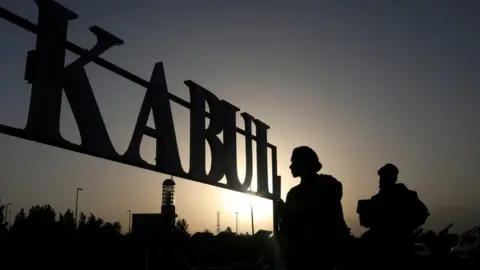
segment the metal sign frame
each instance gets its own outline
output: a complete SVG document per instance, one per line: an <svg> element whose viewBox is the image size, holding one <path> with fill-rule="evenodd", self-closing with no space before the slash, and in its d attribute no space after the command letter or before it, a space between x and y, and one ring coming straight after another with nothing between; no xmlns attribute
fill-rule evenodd
<svg viewBox="0 0 480 270"><path fill-rule="evenodd" d="M236 116L239 109L226 101L220 99L206 89L190 80L184 82L189 89L191 102L184 100L168 92L163 66L161 62L155 64L150 81L145 80L123 69L100 57L102 53L115 46L124 44L122 40L98 26L94 26L89 29L97 37L97 42L93 48L87 50L67 40L68 25L69 21L76 19L78 15L52 0L34 0L38 7L38 26L0 6L0 17L24 29L37 35L36 49L28 52L25 71L25 78L32 86L30 105L26 127L22 129L0 124L0 133L101 158L214 186L261 197L276 201L280 198L281 179L277 170L277 147L267 142L267 132L269 126L247 113L241 113L245 126L244 130L236 126ZM94 63L147 89L129 147L124 154L119 154L112 144L93 93L85 68L88 63ZM170 100L190 110L190 157L190 170L185 172L181 164L170 105ZM65 94L73 112L82 140L82 144L75 144L66 140L60 135L59 128L62 94ZM237 150L236 132L245 136L246 150L246 176L243 182L238 178L237 165ZM143 136L149 136L156 139L156 162L152 165L141 158L139 149ZM257 192L248 190L251 185L253 170L253 153L252 140L256 141L257 169ZM209 173L205 169L205 139L209 142L212 155L212 164ZM271 148L273 190L268 189L268 148ZM74 62L64 67L66 49L80 56ZM149 113L152 111L156 128L147 127ZM209 127L205 129L205 117L211 118ZM226 185L218 182L225 176L227 180ZM223 131L223 142L216 136ZM205 103L209 104L210 112L206 112ZM256 128L255 137L252 132L252 125Z"/></svg>

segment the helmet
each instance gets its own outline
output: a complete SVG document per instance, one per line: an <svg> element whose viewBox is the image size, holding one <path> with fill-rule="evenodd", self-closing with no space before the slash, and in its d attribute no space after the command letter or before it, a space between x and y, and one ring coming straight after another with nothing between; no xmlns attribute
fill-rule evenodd
<svg viewBox="0 0 480 270"><path fill-rule="evenodd" d="M394 165L390 163L388 163L386 164L378 170L378 174L379 176L386 175L394 176L398 176L399 172L398 168Z"/></svg>
<svg viewBox="0 0 480 270"><path fill-rule="evenodd" d="M300 161L304 164L308 164L312 168L314 168L316 172L320 171L322 167L322 164L321 164L317 155L314 150L307 146L299 146L293 150L292 156L292 160Z"/></svg>

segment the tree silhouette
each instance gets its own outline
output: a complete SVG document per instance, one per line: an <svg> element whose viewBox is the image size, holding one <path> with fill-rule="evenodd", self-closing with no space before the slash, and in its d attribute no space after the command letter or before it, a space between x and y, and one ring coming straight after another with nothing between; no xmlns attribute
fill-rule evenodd
<svg viewBox="0 0 480 270"><path fill-rule="evenodd" d="M111 222L105 222L107 223L103 223L99 229L103 232L103 233L113 235L120 234L121 232L121 224L118 222L109 223Z"/></svg>
<svg viewBox="0 0 480 270"><path fill-rule="evenodd" d="M89 227L98 229L102 227L104 224L104 223L103 219L99 218L98 218L92 213L91 212L87 220L86 225Z"/></svg>
<svg viewBox="0 0 480 270"><path fill-rule="evenodd" d="M14 232L21 232L24 227L25 227L26 223L26 217L27 217L24 209L22 207L15 217L14 223L11 230Z"/></svg>
<svg viewBox="0 0 480 270"><path fill-rule="evenodd" d="M79 215L78 223L78 227L81 227L86 225L87 219L86 215L82 212Z"/></svg>
<svg viewBox="0 0 480 270"><path fill-rule="evenodd" d="M113 223L112 222L112 226L116 232L120 233L122 228L121 224L119 224L121 223L117 221Z"/></svg>
<svg viewBox="0 0 480 270"><path fill-rule="evenodd" d="M6 212L4 216L4 210L5 212L6 208L2 203L0 206L0 238L2 238L6 236L8 232L6 218L7 213Z"/></svg>
<svg viewBox="0 0 480 270"><path fill-rule="evenodd" d="M175 231L178 233L186 235L189 235L188 228L189 225L188 224L185 219L182 218L182 219L177 220L176 224L175 222Z"/></svg>
<svg viewBox="0 0 480 270"><path fill-rule="evenodd" d="M56 222L56 214L54 210L50 205L46 205L42 206L37 205L30 208L29 213L26 219L27 223L33 227L40 227L43 229L50 229Z"/></svg>
<svg viewBox="0 0 480 270"><path fill-rule="evenodd" d="M5 221L5 216L7 215L4 215L5 207L5 205L1 204L0 205L0 224L3 224Z"/></svg>
<svg viewBox="0 0 480 270"><path fill-rule="evenodd" d="M92 214L87 217L84 213L80 213L80 218L76 227L73 211L69 209L62 213L58 213L49 205L37 205L30 208L27 213L23 208L15 215L15 219L10 229L6 228L2 229L5 220L3 212L5 208L0 203L0 237L1 247L9 247L4 249L0 249L1 258L29 258L25 260L18 260L16 264L18 268L54 268L61 265L54 259L49 259L53 255L66 261L76 261L76 268L90 268L94 265L100 268L138 268L138 264L133 266L135 249L121 233L121 225L118 221L114 222L106 222ZM133 267L126 267L131 263Z"/></svg>
<svg viewBox="0 0 480 270"><path fill-rule="evenodd" d="M67 209L64 214L59 214L59 219L57 222L59 229L61 233L66 235L71 236L73 235L76 229L75 225L74 214L70 209Z"/></svg>
<svg viewBox="0 0 480 270"><path fill-rule="evenodd" d="M73 226L75 222L74 217L74 213L69 209L68 208L64 214L59 214L59 222L64 223L67 225L71 225Z"/></svg>
<svg viewBox="0 0 480 270"><path fill-rule="evenodd" d="M22 235L31 239L45 239L52 238L57 231L56 228L56 214L53 208L49 205L44 205L42 206L38 205L30 208L27 216L22 222L23 217L24 216L20 216L18 221L22 221L20 225L17 232ZM17 222L16 218L15 224Z"/></svg>
<svg viewBox="0 0 480 270"><path fill-rule="evenodd" d="M178 219L175 223L175 233L170 235L162 235L163 239L156 244L144 243L133 235L121 235L121 225L118 221L112 222L107 222L92 213L86 214L80 211L76 225L74 213L71 209L67 209L63 212L57 212L49 205L36 205L27 210L21 209L16 215L11 228L0 231L0 242L5 249L0 254L5 258L14 258L18 257L27 258L16 262L17 268L48 268L65 267L62 263L53 258L52 254L63 261L75 261L75 268L107 268L128 268L135 269L144 267L145 261L145 245L153 245L149 251L149 265L153 266L157 263L162 265L166 261L181 258L193 265L192 261L201 265L219 265L235 261L256 261L266 244L261 240L246 236L248 232L237 236L229 226L216 237L206 229L203 233L195 234L191 237L188 231L189 225L185 219ZM5 223L4 213L0 212L0 223ZM157 246L169 251L161 252L155 250ZM171 269L188 269L177 266ZM0 210L4 211L5 207L0 204Z"/></svg>

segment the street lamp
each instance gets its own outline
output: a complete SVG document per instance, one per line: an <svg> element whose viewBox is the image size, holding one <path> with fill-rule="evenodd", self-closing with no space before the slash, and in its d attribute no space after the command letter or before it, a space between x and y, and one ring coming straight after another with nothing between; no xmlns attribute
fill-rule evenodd
<svg viewBox="0 0 480 270"><path fill-rule="evenodd" d="M248 195L251 197L249 197L250 205L251 217L251 221L252 237L255 233L254 226L254 220L253 203L253 195ZM249 190L252 191L252 187L251 184Z"/></svg>
<svg viewBox="0 0 480 270"><path fill-rule="evenodd" d="M128 233L131 233L131 219L132 215L131 210L127 210L125 211L129 213L128 228Z"/></svg>
<svg viewBox="0 0 480 270"><path fill-rule="evenodd" d="M13 203L7 203L6 205L5 212L5 216L7 225L8 227L9 221L9 213L8 209L9 211L9 206L13 205L11 204Z"/></svg>
<svg viewBox="0 0 480 270"><path fill-rule="evenodd" d="M253 208L253 204L250 204L251 216L251 223L252 233L252 237L255 233L254 226L254 215Z"/></svg>
<svg viewBox="0 0 480 270"><path fill-rule="evenodd" d="M83 191L83 189L81 188L77 188L76 190L76 194L75 209L75 225L77 225L77 221L78 207L79 191Z"/></svg>
<svg viewBox="0 0 480 270"><path fill-rule="evenodd" d="M236 232L238 235L238 218L239 212L235 212L236 216Z"/></svg>

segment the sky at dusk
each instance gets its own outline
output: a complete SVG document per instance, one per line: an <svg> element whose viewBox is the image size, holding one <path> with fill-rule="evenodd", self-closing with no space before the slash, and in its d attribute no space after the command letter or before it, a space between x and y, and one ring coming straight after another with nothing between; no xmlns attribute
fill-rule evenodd
<svg viewBox="0 0 480 270"><path fill-rule="evenodd" d="M125 44L109 50L101 57L149 81L155 62L163 62L170 92L189 101L189 92L184 80L192 80L269 125L268 141L278 147L278 167L282 180L282 199L299 180L292 178L289 168L291 149L305 144L316 150L324 167L321 172L334 175L343 184L344 196L342 201L346 219L354 234L361 232L356 211L357 200L371 197L378 189L377 170L387 162L395 163L400 171L399 180L418 193L432 213L426 227L438 230L455 220L459 231L480 223L480 182L476 168L480 162L480 110L479 103L480 67L480 3L476 1L367 1L150 1L144 0L130 1L58 0L61 4L77 13L80 17L70 23L69 40L84 48L92 47L96 38L87 28L97 25L123 39ZM0 198L12 203L13 212L38 204L50 204L59 211L74 207L76 187L81 187L79 211L92 212L108 221L118 220L127 228L128 209L138 213L160 212L162 181L169 176L0 134ZM271 202L175 177L177 214L189 222L191 231L216 230L216 212L220 212L222 229L228 226L235 227L235 211L239 212L239 232L250 231L249 202L253 203L256 229L272 229ZM34 49L36 36L1 19L0 24L0 123L15 127L25 127L31 87L23 78L27 51ZM123 153L128 146L146 89L93 64L88 64L87 72L103 117L117 152ZM189 110L171 102L183 168L188 171L189 149ZM0 0L1 6L33 22L37 21L37 6L32 0ZM61 133L67 139L79 143L78 131L67 102L64 97ZM144 139L142 154L146 160L154 160L154 139ZM240 176L244 175L243 153L244 143L239 135ZM67 63L75 59L75 55L67 53Z"/></svg>

